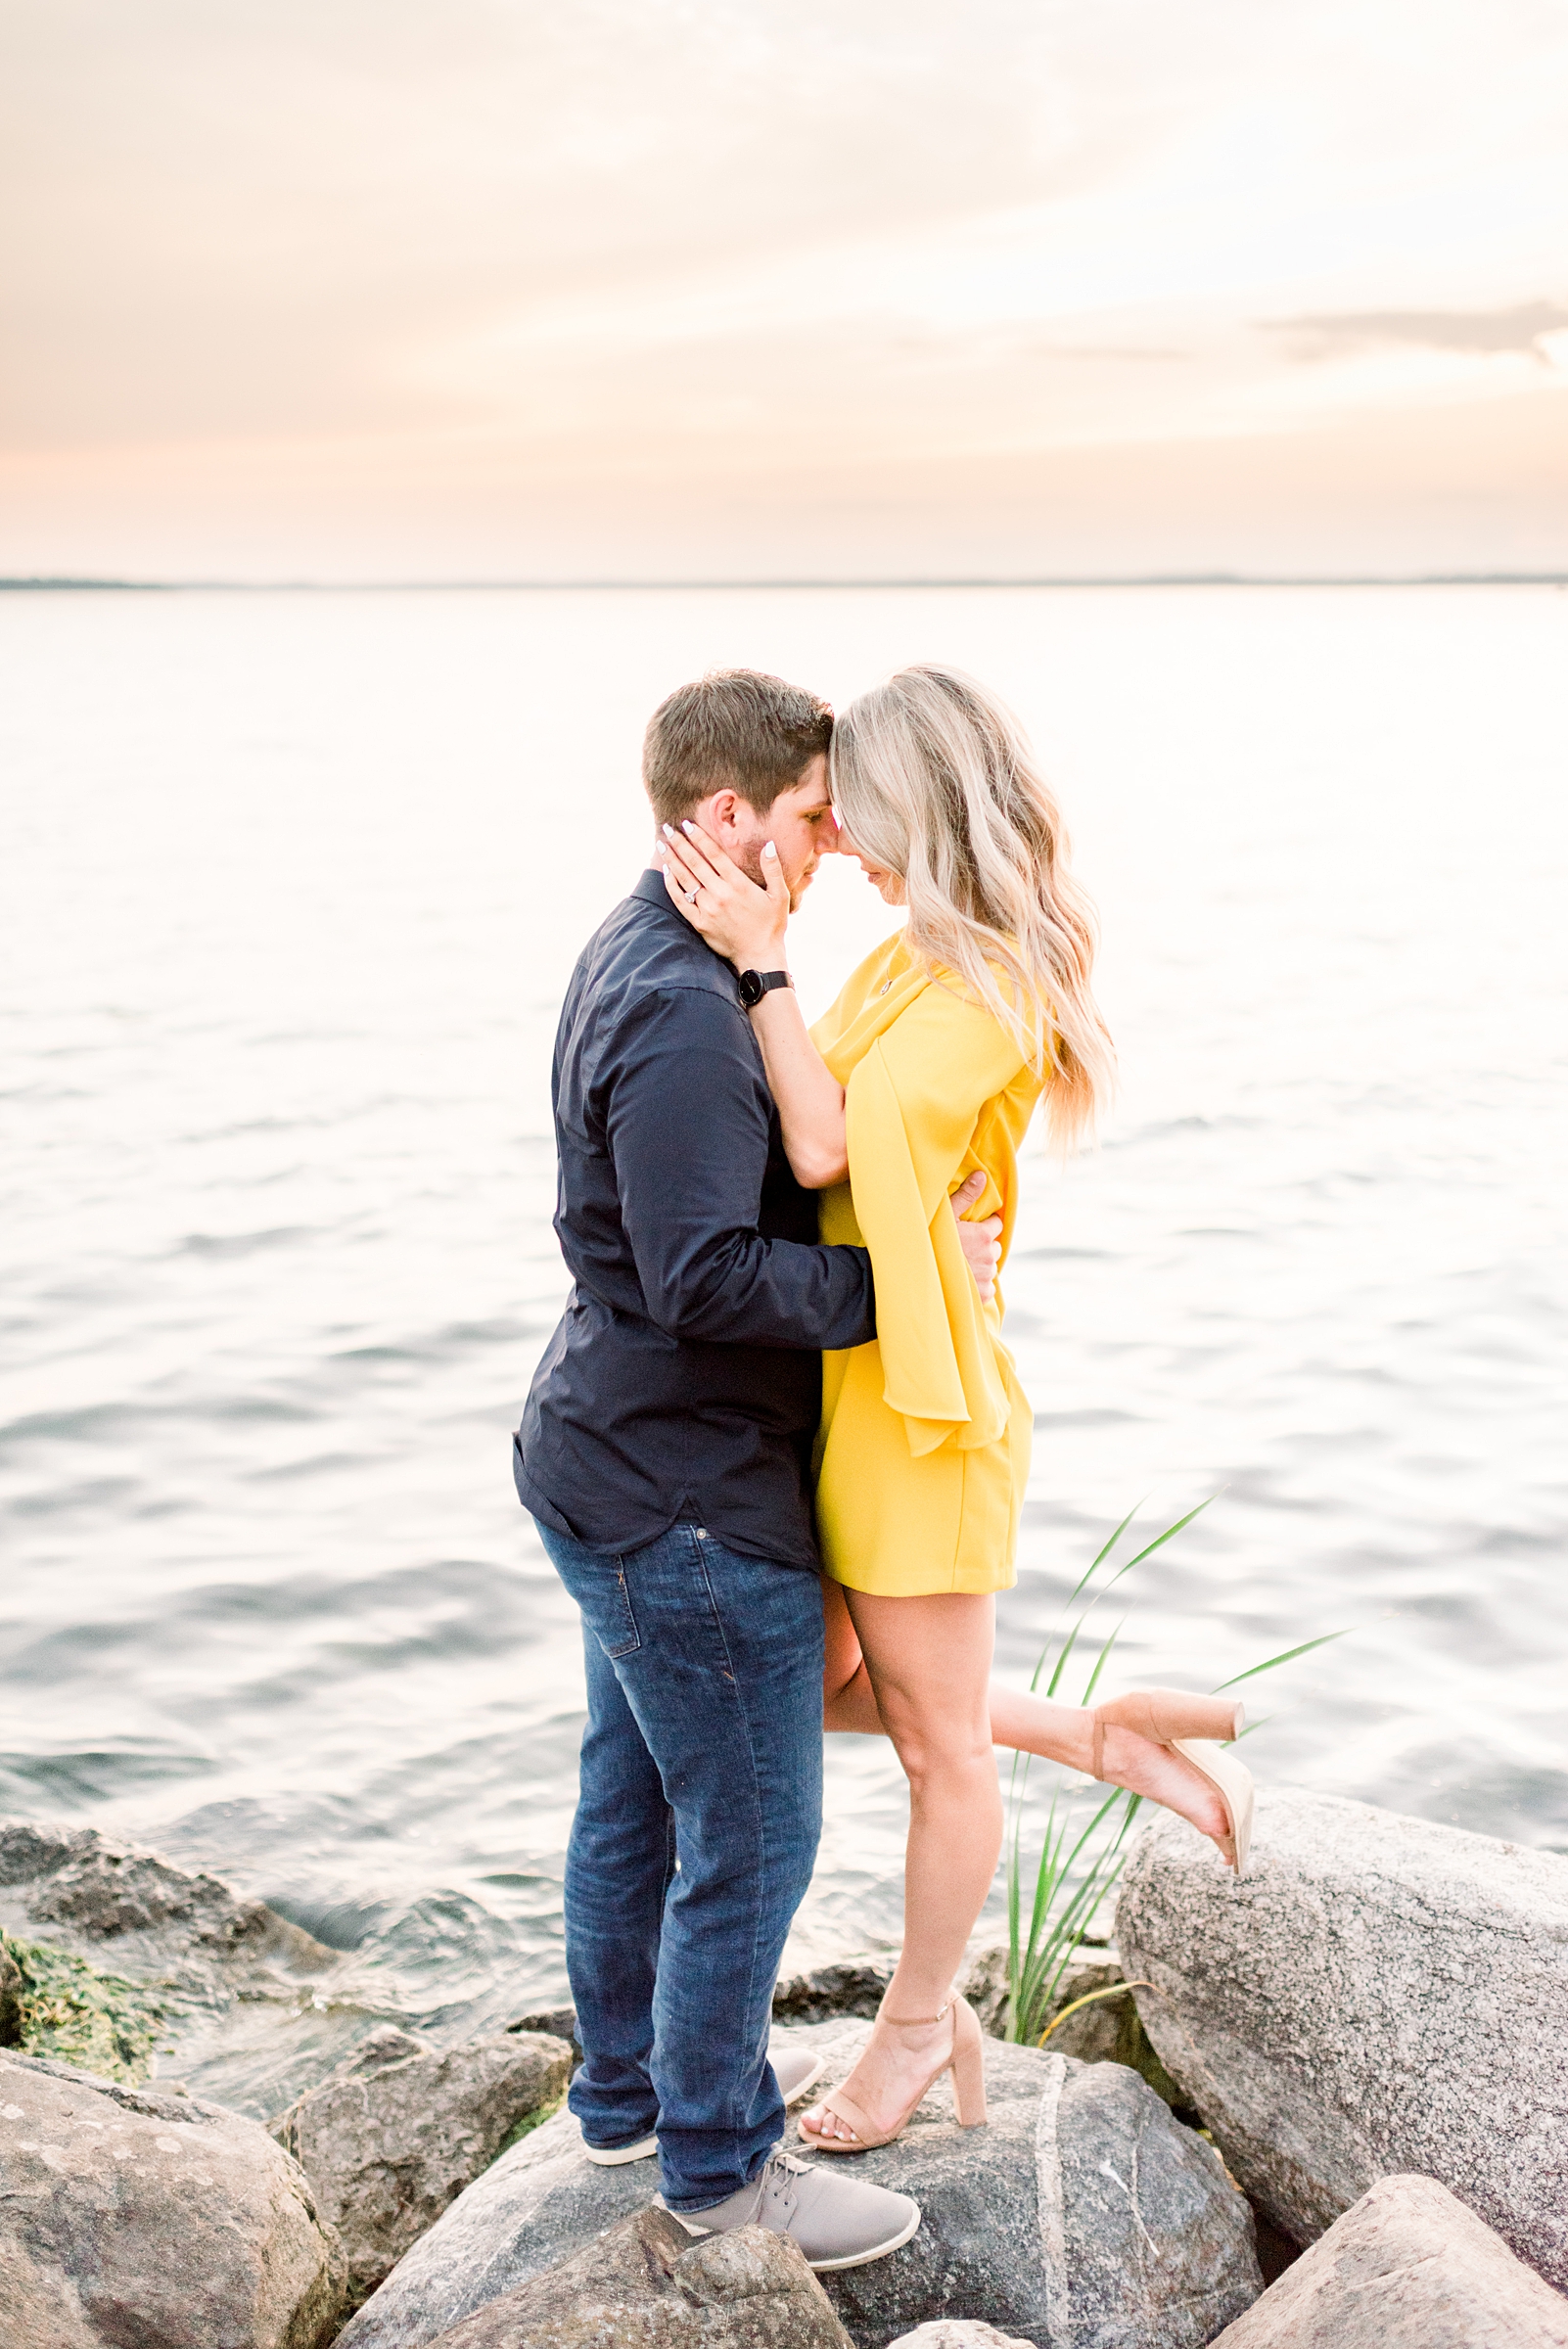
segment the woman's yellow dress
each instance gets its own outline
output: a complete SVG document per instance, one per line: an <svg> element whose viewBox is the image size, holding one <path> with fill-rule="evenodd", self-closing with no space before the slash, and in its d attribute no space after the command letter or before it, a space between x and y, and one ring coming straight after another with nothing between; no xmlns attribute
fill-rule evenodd
<svg viewBox="0 0 1568 2349"><path fill-rule="evenodd" d="M1019 1046L993 1015L912 960L899 934L873 951L810 1034L846 1092L849 1180L822 1194L819 1231L824 1242L864 1244L872 1257L878 1334L868 1345L825 1355L815 1501L825 1571L852 1589L891 1595L992 1591L1012 1586L1020 1506L1029 1469L1033 1414L1000 1337L1001 1299L983 1305L962 1253L947 1199L977 1168L988 1179L970 1217L1001 1216L1004 1262L1017 1211L1016 1156L1042 1086Z"/></svg>

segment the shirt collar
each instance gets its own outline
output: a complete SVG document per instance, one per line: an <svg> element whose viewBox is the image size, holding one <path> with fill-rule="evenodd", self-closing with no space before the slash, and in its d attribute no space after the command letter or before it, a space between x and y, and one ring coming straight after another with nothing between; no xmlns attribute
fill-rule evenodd
<svg viewBox="0 0 1568 2349"><path fill-rule="evenodd" d="M661 870L651 867L644 870L628 894L630 899L642 902L662 912L682 948L706 964L716 965L730 985L734 986L737 977L734 967L708 943L683 917L671 901Z"/></svg>

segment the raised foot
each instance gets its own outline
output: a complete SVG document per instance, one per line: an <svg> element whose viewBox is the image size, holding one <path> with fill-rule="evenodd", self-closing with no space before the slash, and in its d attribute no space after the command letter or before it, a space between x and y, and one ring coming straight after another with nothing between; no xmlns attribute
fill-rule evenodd
<svg viewBox="0 0 1568 2349"><path fill-rule="evenodd" d="M1181 1754L1125 1727L1106 1726L1102 1767L1103 1778L1161 1805L1185 1819L1219 1846L1224 1858L1233 1859L1226 1807L1215 1787Z"/></svg>

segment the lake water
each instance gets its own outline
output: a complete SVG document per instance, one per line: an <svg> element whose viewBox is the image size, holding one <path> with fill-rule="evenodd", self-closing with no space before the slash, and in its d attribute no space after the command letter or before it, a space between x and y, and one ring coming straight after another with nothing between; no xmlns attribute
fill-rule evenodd
<svg viewBox="0 0 1568 2349"><path fill-rule="evenodd" d="M1024 714L1058 784L1105 925L1100 993L1121 1051L1122 1095L1100 1150L1060 1173L1036 1149L1008 1284L1008 1331L1039 1420L1018 1588L1000 1603L1000 1668L1023 1678L1099 1539L1136 1502L1150 1531L1217 1490L1207 1515L1134 1576L1113 1686L1151 1677L1204 1687L1301 1639L1349 1634L1258 1689L1255 1772L1568 1850L1563 1413L1568 595L1548 589L1212 590L8 594L0 599L4 1108L0 1810L133 1832L221 1871L361 1960L388 2007L452 2032L562 1994L559 1890L581 1708L577 1629L511 1491L508 1435L561 1302L547 1077L555 1012L576 951L644 861L640 729L665 690L713 665L761 665L842 699L908 658L950 658L992 680ZM903 1803L888 1749L833 1739L827 1831L799 1953L898 1935ZM890 922L853 868L828 862L797 927L802 995L816 1008Z"/></svg>

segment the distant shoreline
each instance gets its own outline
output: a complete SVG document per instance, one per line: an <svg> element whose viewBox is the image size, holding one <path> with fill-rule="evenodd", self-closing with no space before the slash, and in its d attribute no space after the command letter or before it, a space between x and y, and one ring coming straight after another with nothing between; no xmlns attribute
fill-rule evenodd
<svg viewBox="0 0 1568 2349"><path fill-rule="evenodd" d="M956 589L1018 590L1085 590L1140 588L1368 588L1472 586L1568 586L1568 571L1536 573L1497 571L1388 575L1252 575L1236 573L1138 574L1104 576L851 577L843 578L575 578L369 581L342 580L152 580L53 576L0 577L0 592L232 593L427 593L875 591Z"/></svg>

